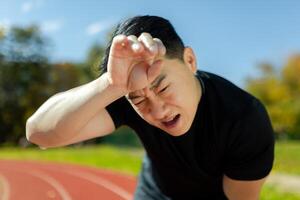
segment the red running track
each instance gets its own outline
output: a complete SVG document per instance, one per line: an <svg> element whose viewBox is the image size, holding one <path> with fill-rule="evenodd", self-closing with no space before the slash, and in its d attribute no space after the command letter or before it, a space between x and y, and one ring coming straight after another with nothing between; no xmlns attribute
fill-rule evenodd
<svg viewBox="0 0 300 200"><path fill-rule="evenodd" d="M66 164L43 162L29 161L0 160L0 200L132 200L134 191L136 186L136 178L113 172L106 170L101 170L97 168L83 166L72 164Z"/></svg>

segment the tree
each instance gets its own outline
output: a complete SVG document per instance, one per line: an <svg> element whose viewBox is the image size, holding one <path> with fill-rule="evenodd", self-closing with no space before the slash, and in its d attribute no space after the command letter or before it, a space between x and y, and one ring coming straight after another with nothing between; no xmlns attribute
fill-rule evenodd
<svg viewBox="0 0 300 200"><path fill-rule="evenodd" d="M259 66L261 77L249 78L247 82L247 90L249 91L262 101L266 106L272 121L273 126L275 131L279 137L287 136L291 138L300 138L300 56L292 56L284 66L279 70L269 64L263 64Z"/></svg>
<svg viewBox="0 0 300 200"><path fill-rule="evenodd" d="M7 34L2 34L2 38L0 41L0 51L6 60L12 62L47 62L47 55L49 44L49 40L44 37L41 33L36 25L32 25L24 28L20 27L13 27L7 31L6 30Z"/></svg>
<svg viewBox="0 0 300 200"><path fill-rule="evenodd" d="M86 62L85 62L91 71L96 75L100 74L99 73L98 69L100 64L101 64L103 55L104 55L104 49L102 45L96 43L91 46L91 47L88 51L87 55Z"/></svg>
<svg viewBox="0 0 300 200"><path fill-rule="evenodd" d="M47 53L49 48L50 43L47 38L43 37L37 26L30 26L24 28L14 27L4 36L0 42L0 55L4 55L0 61L0 128L1 134L0 139L0 143L8 142L15 144L21 139L25 137L25 124L27 119L36 111L39 106L55 93L67 90L80 84L81 71L74 65L70 63L61 63L52 64L48 62L48 57Z"/></svg>

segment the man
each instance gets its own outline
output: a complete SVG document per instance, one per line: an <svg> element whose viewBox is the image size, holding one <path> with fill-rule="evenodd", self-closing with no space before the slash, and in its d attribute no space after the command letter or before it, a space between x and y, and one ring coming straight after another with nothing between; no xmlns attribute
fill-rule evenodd
<svg viewBox="0 0 300 200"><path fill-rule="evenodd" d="M109 44L104 57L102 67L103 74L95 80L89 83L55 95L48 100L28 119L26 127L28 140L45 148L65 145L96 137L103 136L112 132L121 125L128 125L134 129L145 147L146 153L135 196L136 200L193 199L209 199L252 200L258 199L261 188L272 167L274 155L274 139L272 127L264 106L254 97L223 78L214 74L197 70L196 57L191 48L185 46L170 23L164 18L153 16L138 16L129 19L118 25Z"/></svg>

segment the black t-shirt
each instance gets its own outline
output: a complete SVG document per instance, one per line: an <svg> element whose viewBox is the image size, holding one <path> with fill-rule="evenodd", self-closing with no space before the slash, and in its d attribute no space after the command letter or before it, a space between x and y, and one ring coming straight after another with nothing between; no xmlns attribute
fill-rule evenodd
<svg viewBox="0 0 300 200"><path fill-rule="evenodd" d="M197 71L196 77L200 80L202 88L202 94L193 123L189 131L183 135L175 137L149 124L138 115L127 100L123 97L117 100L106 107L112 118L116 127L123 125L127 125L135 130L143 145L151 161L153 177L157 185L164 194L174 199L226 199L222 187L222 178L224 174L233 179L240 180L255 180L260 179L268 175L273 165L274 153L274 136L272 127L267 113L264 107L259 100L222 77L203 71Z"/></svg>

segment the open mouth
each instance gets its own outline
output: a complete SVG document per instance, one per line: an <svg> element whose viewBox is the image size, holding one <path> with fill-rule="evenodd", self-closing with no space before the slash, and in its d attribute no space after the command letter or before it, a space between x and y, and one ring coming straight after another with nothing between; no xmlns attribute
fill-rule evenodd
<svg viewBox="0 0 300 200"><path fill-rule="evenodd" d="M172 127L176 126L177 122L179 121L180 115L181 114L177 114L172 120L164 122L161 123L168 128L172 128Z"/></svg>

